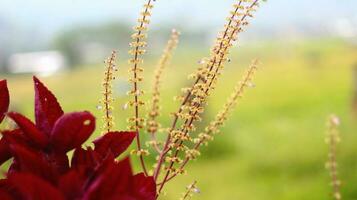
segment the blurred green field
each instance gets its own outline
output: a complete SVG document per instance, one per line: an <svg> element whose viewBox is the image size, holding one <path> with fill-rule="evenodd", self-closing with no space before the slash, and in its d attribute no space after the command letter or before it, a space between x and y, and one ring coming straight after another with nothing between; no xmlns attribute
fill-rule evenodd
<svg viewBox="0 0 357 200"><path fill-rule="evenodd" d="M306 200L329 199L330 192L329 177L324 167L327 156L327 147L324 142L326 117L332 112L341 117L342 142L338 154L339 168L342 181L342 194L345 199L357 199L357 134L357 121L351 109L352 91L352 66L357 63L357 48L342 41L331 39L322 39L284 44L279 42L268 42L246 45L232 51L232 61L227 65L216 90L210 99L205 118L207 123L221 107L252 59L259 58L262 63L255 79L256 88L248 89L245 96L216 140L203 150L203 156L189 165L188 174L179 177L169 184L162 199L169 200L178 199L187 185L197 180L201 193L194 196L193 199L216 200L233 200L237 199L256 200ZM101 82L104 66L93 66L61 73L42 79L57 96L65 111L90 110L100 119L100 112L96 109L101 91ZM163 113L161 117L164 125L170 124L168 114L177 108L177 103L172 100L173 95L177 95L181 87L189 83L187 75L195 70L197 61L208 53L207 51L198 51L179 48L165 76L162 93ZM1 78L8 78L12 101L13 110L21 111L33 117L33 90L31 76L27 75L15 76L1 75ZM121 109L127 100L124 94L126 89L127 67L125 60L120 59L118 78L115 83L117 97L115 114L117 129L125 129L125 121L130 111ZM152 55L147 62L146 78L144 87L149 95L153 68L156 61ZM102 123L98 119L98 127Z"/></svg>

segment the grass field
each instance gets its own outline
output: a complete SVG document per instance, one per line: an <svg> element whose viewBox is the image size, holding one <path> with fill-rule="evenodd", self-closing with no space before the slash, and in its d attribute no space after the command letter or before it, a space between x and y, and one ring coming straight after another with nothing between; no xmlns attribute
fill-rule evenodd
<svg viewBox="0 0 357 200"><path fill-rule="evenodd" d="M330 39L288 43L270 42L254 44L237 49L232 52L232 62L228 64L219 84L210 100L205 119L210 120L219 109L252 59L259 58L262 63L255 79L256 88L249 89L219 136L205 149L202 158L188 166L188 174L180 177L169 184L162 199L169 200L178 199L180 194L185 190L185 186L197 179L201 192L192 199L217 200L234 200L238 199L253 200L308 200L329 199L330 192L329 177L324 167L327 156L327 148L324 142L326 117L331 113L336 113L341 119L342 142L338 154L339 168L342 181L342 194L345 199L357 199L357 130L357 121L351 109L352 91L352 66L357 63L357 49L341 41ZM90 110L100 118L100 112L95 108L100 97L103 66L93 67L60 73L54 76L41 78L57 96L65 111ZM178 94L179 88L188 83L187 74L194 71L197 61L208 53L179 49L170 67L166 73L163 88L163 122L166 126L170 121L168 114L176 109L176 103L171 99ZM8 77L13 109L21 111L33 117L33 95L31 77L27 75ZM117 97L115 114L118 129L125 129L125 120L130 111L121 109L127 100L124 94L127 86L125 82L127 67L123 67L119 71L115 87ZM149 92L154 59L150 59L147 64L145 89ZM120 61L122 67L125 61Z"/></svg>

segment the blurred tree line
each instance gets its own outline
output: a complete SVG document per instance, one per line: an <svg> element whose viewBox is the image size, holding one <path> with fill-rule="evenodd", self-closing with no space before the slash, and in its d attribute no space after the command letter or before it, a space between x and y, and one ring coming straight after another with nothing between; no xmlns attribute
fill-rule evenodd
<svg viewBox="0 0 357 200"><path fill-rule="evenodd" d="M42 30L37 29L33 27L23 27L0 18L0 72L7 72L9 58L16 53L25 53L41 51L58 51L63 54L69 67L71 68L81 66L86 66L90 64L96 64L104 60L113 49L119 50L120 56L126 60L127 52L129 47L130 37L133 32L131 25L115 21L98 24L92 24L72 26L65 29L53 30L46 30L51 33L46 33ZM201 28L189 28L183 24L177 27L169 27L166 25L153 26L149 31L148 42L150 52L154 54L160 54L168 38L170 37L171 29L175 28L182 33L180 37L180 49L206 49L211 44L213 35Z"/></svg>
<svg viewBox="0 0 357 200"><path fill-rule="evenodd" d="M61 51L67 59L70 66L79 66L83 64L89 64L98 63L108 56L108 52L114 49L119 50L126 56L126 52L128 49L130 37L133 32L131 26L127 24L114 22L90 26L83 26L73 27L66 31L59 33L52 41L51 48ZM184 30L179 28L175 28L182 32L181 39L181 45L192 47L205 45L208 41L209 35L202 30ZM151 51L161 51L166 41L169 37L171 32L171 28L163 26L149 31L149 47Z"/></svg>

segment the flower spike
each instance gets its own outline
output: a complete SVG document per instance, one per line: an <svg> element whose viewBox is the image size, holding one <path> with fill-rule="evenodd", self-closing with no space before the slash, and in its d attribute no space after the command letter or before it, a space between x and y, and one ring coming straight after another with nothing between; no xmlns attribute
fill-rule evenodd
<svg viewBox="0 0 357 200"><path fill-rule="evenodd" d="M114 107L112 105L113 100L114 102L112 87L113 89L113 86L112 81L115 79L114 72L118 70L115 64L116 56L116 51L112 51L111 55L105 62L107 66L106 67L104 79L103 84L103 97L100 101L100 105L101 104L98 108L102 109L104 114L102 118L103 122L102 133L103 134L110 132L114 125L114 121L113 112Z"/></svg>
<svg viewBox="0 0 357 200"><path fill-rule="evenodd" d="M240 98L242 98L245 91L247 87L253 87L252 79L254 75L257 70L258 60L254 60L241 81L239 82L238 83L230 98L227 101L223 108L217 115L214 121L213 121L206 127L204 132L200 134L198 138L196 138L195 143L199 145L200 145L207 142L212 139L212 135L218 133L220 128L224 123L227 119L229 113L231 112L238 102Z"/></svg>
<svg viewBox="0 0 357 200"><path fill-rule="evenodd" d="M170 61L172 56L172 53L177 46L179 38L179 32L174 29L173 29L169 40L160 59L155 71L154 77L153 90L151 104L151 109L149 113L147 124L147 132L151 134L152 138L153 141L151 142L156 149L156 150L160 151L158 146L157 143L155 134L158 130L160 127L159 121L158 123L157 118L159 116L160 110L160 88L162 76L162 74L164 70Z"/></svg>
<svg viewBox="0 0 357 200"><path fill-rule="evenodd" d="M149 111L149 115L148 126L147 131L152 134L156 133L158 129L159 125L156 120L156 119L159 115L159 111L160 107L159 105L160 101L160 86L161 82L162 74L164 70L170 61L172 54L173 50L177 47L178 42L179 32L174 29L173 28L171 36L168 42L160 59L155 71L153 88L152 101L152 105L150 113Z"/></svg>
<svg viewBox="0 0 357 200"><path fill-rule="evenodd" d="M150 23L151 11L153 7L154 0L147 0L147 2L144 6L143 12L138 20L138 26L134 27L135 32L132 36L133 41L130 44L132 49L128 52L133 57L128 61L131 66L130 72L132 73L132 78L129 79L130 83L132 83L133 87L128 93L129 95L133 96L133 100L128 103L128 105L134 108L134 116L128 119L130 124L129 129L137 132L136 141L137 145L137 149L132 152L140 157L140 162L144 172L146 175L148 174L143 157L143 156L148 154L148 150L142 149L140 138L140 131L143 127L144 122L144 118L140 117L140 109L145 103L139 98L145 93L139 87L139 83L143 81L143 76L142 78L140 74L145 70L141 67L143 61L141 57L147 52L145 48L147 45L146 39L147 37L146 33L149 23Z"/></svg>
<svg viewBox="0 0 357 200"><path fill-rule="evenodd" d="M187 186L186 191L183 195L181 199L180 197L180 200L188 200L192 198L194 192L195 193L200 193L200 190L197 188L196 183L197 185L197 181L194 181L193 183Z"/></svg>
<svg viewBox="0 0 357 200"><path fill-rule="evenodd" d="M339 131L338 130L338 126L340 125L340 121L338 117L335 115L331 115L328 120L327 125L327 129L326 142L329 146L329 149L328 160L326 164L326 167L329 171L331 179L331 184L333 192L333 196L334 200L341 200L342 198L340 190L341 182L338 176L337 164L336 153L337 149L337 145L340 141Z"/></svg>
<svg viewBox="0 0 357 200"><path fill-rule="evenodd" d="M246 88L250 86L253 77L257 69L258 60L254 60L243 77L242 81L238 82L238 84L235 90L227 101L223 108L217 115L214 121L211 122L204 132L199 134L198 138L192 139L195 144L193 148L185 147L181 149L177 148L183 145L183 139L181 138L176 140L171 146L176 147L176 150L174 154L174 158L178 156L179 150L184 150L185 156L184 160L178 164L180 164L177 170L173 168L174 162L170 161L166 174L160 186L161 189L165 183L184 171L184 168L189 161L197 158L200 154L199 149L202 144L206 143L213 138L213 134L217 133L224 122L227 118L227 116L237 103L242 96ZM174 172L170 177L169 174L173 171ZM181 135L182 138L186 135Z"/></svg>
<svg viewBox="0 0 357 200"><path fill-rule="evenodd" d="M129 64L131 64L131 68L130 71L133 77L128 80L133 84L133 89L127 93L135 98L134 100L129 102L128 106L134 107L135 113L133 118L129 119L130 123L132 124L129 128L130 130L134 130L138 132L143 126L144 119L139 117L139 107L143 106L144 102L140 100L140 96L145 92L139 89L139 83L143 81L143 77L139 76L144 69L141 66L143 62L142 55L146 53L145 47L147 46L146 37L147 37L146 33L148 26L150 22L151 11L153 7L153 0L148 0L144 6L144 10L141 14L141 16L138 20L139 24L138 26L134 27L135 32L132 36L133 41L130 44L132 49L128 52L133 57L129 60Z"/></svg>
<svg viewBox="0 0 357 200"><path fill-rule="evenodd" d="M242 27L248 24L247 19L253 16L252 14L258 6L258 0L251 1L247 0L242 0L233 5L234 9L229 18L222 35L218 37L215 45L212 49L211 55L209 59L204 59L202 63L204 66L199 68L197 73L192 76L196 78L192 87L185 90L186 94L182 97L182 101L181 105L176 113L174 113L174 117L172 125L169 131L169 134L164 145L164 149L159 156L158 165L156 166L154 176L156 181L158 177L164 160L170 150L174 147L179 147L179 150L185 149L184 142L192 140L188 134L196 130L194 123L202 120L200 116L204 111L204 107L207 98L210 94L210 91L214 89L218 77L221 73L224 63L229 60L227 57L231 48L239 33L243 30ZM176 127L180 119L184 122L180 127ZM167 174L164 179L168 178ZM171 173L169 171L165 174ZM171 167L167 168L171 170Z"/></svg>

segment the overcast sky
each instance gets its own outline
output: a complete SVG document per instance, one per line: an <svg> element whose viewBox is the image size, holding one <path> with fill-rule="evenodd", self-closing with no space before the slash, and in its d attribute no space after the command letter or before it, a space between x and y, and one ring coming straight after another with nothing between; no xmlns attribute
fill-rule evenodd
<svg viewBox="0 0 357 200"><path fill-rule="evenodd" d="M81 24L93 24L108 21L119 20L124 22L131 23L136 19L140 8L145 1L143 0L30 0L0 0L0 19L4 20L13 24L43 31L57 30ZM325 24L333 21L339 18L347 18L357 22L357 0L270 0L262 5L254 22L258 26L269 26L274 27L285 26L290 24L305 23ZM157 0L152 21L154 25L157 24L166 24L174 27L179 25L211 27L215 27L222 24L230 9L230 5L236 0Z"/></svg>

